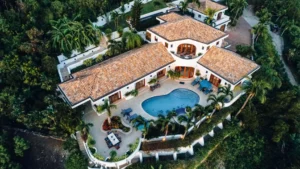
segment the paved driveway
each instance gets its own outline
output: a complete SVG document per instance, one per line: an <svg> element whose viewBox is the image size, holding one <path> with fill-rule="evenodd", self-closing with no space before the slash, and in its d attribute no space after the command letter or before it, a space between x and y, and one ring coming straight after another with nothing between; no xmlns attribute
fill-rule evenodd
<svg viewBox="0 0 300 169"><path fill-rule="evenodd" d="M226 40L231 46L229 49L229 50L236 51L236 46L240 44L249 45L251 45L251 27L246 20L242 17L240 17L236 26L234 27L229 27L227 31L225 32L229 34L229 36Z"/></svg>

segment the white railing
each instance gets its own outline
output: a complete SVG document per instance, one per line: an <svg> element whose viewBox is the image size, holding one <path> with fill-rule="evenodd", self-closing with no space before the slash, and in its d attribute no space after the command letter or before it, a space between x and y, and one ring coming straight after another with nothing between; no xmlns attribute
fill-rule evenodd
<svg viewBox="0 0 300 169"><path fill-rule="evenodd" d="M229 102L228 103L224 103L224 107L229 107L230 106L236 101L243 95L246 93L243 91L236 96Z"/></svg>
<svg viewBox="0 0 300 169"><path fill-rule="evenodd" d="M224 16L220 19L218 20L216 20L216 25L217 25L230 21L230 17L226 15L222 15Z"/></svg>
<svg viewBox="0 0 300 169"><path fill-rule="evenodd" d="M108 162L97 159L93 156L87 144L88 143L84 143L84 146L88 156L91 161L95 164L105 167L113 167L120 168L121 165L125 165L130 164L132 159L136 156L139 151L142 141L142 138L140 138L139 141L139 143L135 151L130 155L126 158L120 161L114 162Z"/></svg>

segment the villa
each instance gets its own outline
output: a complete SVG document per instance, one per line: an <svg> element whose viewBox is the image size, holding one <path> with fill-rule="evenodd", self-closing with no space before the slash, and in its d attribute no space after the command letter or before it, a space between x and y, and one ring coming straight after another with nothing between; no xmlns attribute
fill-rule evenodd
<svg viewBox="0 0 300 169"><path fill-rule="evenodd" d="M205 18L207 17L205 13L205 10L209 8L212 9L216 10L216 12L213 18L215 20L215 24L214 27L222 31L226 31L228 27L230 20L229 16L225 15L225 11L229 8L218 3L214 2L210 0L200 0L200 6L199 8L196 4L192 3L191 2L188 6L189 13L190 12L194 14L194 18L199 21L204 22Z"/></svg>
<svg viewBox="0 0 300 169"><path fill-rule="evenodd" d="M58 84L58 90L61 94L62 99L73 108L83 105L85 106L83 121L94 124L89 132L91 139L95 139L95 144L90 146L88 142L78 141L82 143L91 163L98 167L107 167L122 168L138 161L142 162L145 157L155 157L158 161L160 156L172 156L176 161L177 155L188 153L193 155L196 143L204 146L206 136L202 135L191 144L175 148L170 148L171 144L164 149L147 149L141 145L146 144L160 144L184 138L186 133L191 133L195 125L187 129L185 134L181 133L166 135L161 135L157 137L143 138L145 125L136 126L132 120L138 117L144 119L149 127L149 120L157 120L160 115L165 115L173 109L178 117L187 113L187 106L192 107L198 104L204 107L208 106L212 103L207 100L209 93L217 95L219 88L226 85L233 93L233 99L223 103L222 108L230 106L245 93L240 89L244 81L260 68L256 63L232 51L226 49L229 45L226 39L229 35L225 32L230 19L223 13L229 8L209 0L201 1L201 7L199 8L190 3L188 9L194 16L181 15L174 12L167 13L156 17L160 24L149 28L139 33L147 44L116 56L74 73L70 71L83 64L83 59L74 57L67 64L64 60L58 67L63 70L67 70L69 75L64 79L59 71L62 83ZM115 122L119 121L118 125L122 124L123 127L115 128L110 128L106 111L97 113L96 107L105 103L114 104L118 107L110 111ZM203 13L208 7L217 11L214 17L216 25L210 26L202 22L207 16ZM214 128L223 129L223 122L218 122L211 130L207 132L210 137L214 137ZM98 56L99 52L94 54L92 50L82 55L93 57ZM207 117L203 112L203 117L195 123L199 126ZM119 158L114 160L110 159L114 150ZM133 91L138 91L136 97L127 94ZM172 79L171 72L176 75L176 81ZM133 144L137 146L132 150L128 150ZM230 121L230 114L226 115L226 119ZM91 152L91 148L96 151Z"/></svg>
<svg viewBox="0 0 300 169"><path fill-rule="evenodd" d="M138 90L144 87L149 87L148 83L153 77L161 78L166 77L169 70L174 70L180 73L180 79L184 80L196 78L196 72L200 72L200 77L209 81L213 86L217 87L220 85L225 86L230 85L232 90L243 82L246 76L250 76L261 67L252 61L242 57L231 51L222 48L228 35L222 31L214 28L187 16L182 16L175 13L169 13L156 18L162 23L146 30L146 40L149 44L122 54L113 58L73 74L70 80L64 82L58 85L59 89L64 96L68 104L73 108L88 102L93 105L101 105L106 98L112 103L125 98L125 93L134 89Z"/></svg>

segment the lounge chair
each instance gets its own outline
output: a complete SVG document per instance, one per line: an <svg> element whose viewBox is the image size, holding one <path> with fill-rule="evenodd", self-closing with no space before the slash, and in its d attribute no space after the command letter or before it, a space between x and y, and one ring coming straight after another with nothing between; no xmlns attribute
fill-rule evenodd
<svg viewBox="0 0 300 169"><path fill-rule="evenodd" d="M122 109L121 115L122 113L123 117L126 116L130 116L130 114L132 111L132 109L130 108L126 108L128 109Z"/></svg>
<svg viewBox="0 0 300 169"><path fill-rule="evenodd" d="M137 114L133 114L133 115L127 117L127 121L128 119L130 123L133 119L134 119L138 117L138 115Z"/></svg>
<svg viewBox="0 0 300 169"><path fill-rule="evenodd" d="M193 86L194 86L199 83L200 79L196 78L191 84Z"/></svg>

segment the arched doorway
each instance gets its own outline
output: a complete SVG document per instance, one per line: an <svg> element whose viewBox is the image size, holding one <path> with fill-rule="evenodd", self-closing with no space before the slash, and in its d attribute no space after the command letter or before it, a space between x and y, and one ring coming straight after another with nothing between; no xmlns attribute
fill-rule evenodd
<svg viewBox="0 0 300 169"><path fill-rule="evenodd" d="M222 25L220 28L221 31L225 31L225 29L226 25Z"/></svg>
<svg viewBox="0 0 300 169"><path fill-rule="evenodd" d="M195 69L192 67L177 66L176 68L175 66L175 70L176 72L180 72L180 78L191 78L195 75L194 74Z"/></svg>
<svg viewBox="0 0 300 169"><path fill-rule="evenodd" d="M181 56L183 56L190 55L195 56L196 52L196 47L194 45L190 44L182 44L178 46L177 50L177 54Z"/></svg>
<svg viewBox="0 0 300 169"><path fill-rule="evenodd" d="M220 20L222 17L222 12L220 12L219 14L218 12L217 20Z"/></svg>

